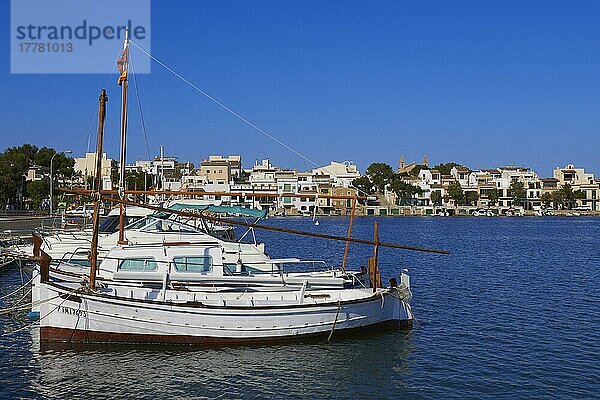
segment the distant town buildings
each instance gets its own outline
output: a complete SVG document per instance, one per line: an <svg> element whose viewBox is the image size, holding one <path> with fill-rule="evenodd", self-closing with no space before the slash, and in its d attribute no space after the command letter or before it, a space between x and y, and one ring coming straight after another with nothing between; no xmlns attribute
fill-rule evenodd
<svg viewBox="0 0 600 400"><path fill-rule="evenodd" d="M493 209L495 213L519 212L539 212L551 208L575 208L579 210L600 211L600 179L571 164L554 169L552 177L544 178L528 167L511 165L488 169L474 169L458 164L441 164L430 169L428 157L424 154L421 163L407 163L402 155L394 173L401 181L404 189L387 185L382 193L369 193L369 199L357 202L357 213L376 215L424 214L476 212L483 209ZM200 161L197 168L191 162L179 162L177 157L163 156L148 160L139 160L126 167L127 174L143 174L153 188L172 191L209 192L204 198L219 204L268 210L271 214L294 215L348 215L352 209L352 199L333 199L328 196L365 196L352 184L361 175L356 165L348 161L341 162L333 161L327 165L307 171L290 170L273 165L269 159L254 162L251 168L244 169L241 155L212 155ZM95 153L88 153L83 157L75 159L75 171L82 176L94 176ZM102 162L102 174L108 179L116 174L117 164L103 153ZM33 165L27 173L27 180L38 180L46 172ZM562 198L576 192L570 204Z"/></svg>
<svg viewBox="0 0 600 400"><path fill-rule="evenodd" d="M74 158L74 170L77 176L81 178L79 183L84 187L87 187L88 177L94 177L96 173L96 152L89 153L86 153L84 157ZM102 188L106 190L112 189L112 184L111 175L117 164L115 160L108 158L106 153L102 153L101 170Z"/></svg>
<svg viewBox="0 0 600 400"><path fill-rule="evenodd" d="M74 166L75 173L77 173L85 177L89 176L91 177L95 176L96 172L96 152L85 153L84 157L74 158L75 163ZM108 158L106 153L102 153L102 168L101 173L103 177L110 177L113 169L117 164L115 160Z"/></svg>
<svg viewBox="0 0 600 400"><path fill-rule="evenodd" d="M579 199L580 205L583 208L595 211L600 210L600 206L599 202L600 196L600 178L594 178L593 174L584 172L586 171L582 168L576 168L572 163L562 168L558 167L554 169L553 176L556 181L556 184L559 188L568 185L574 190L582 191L583 195L581 199Z"/></svg>

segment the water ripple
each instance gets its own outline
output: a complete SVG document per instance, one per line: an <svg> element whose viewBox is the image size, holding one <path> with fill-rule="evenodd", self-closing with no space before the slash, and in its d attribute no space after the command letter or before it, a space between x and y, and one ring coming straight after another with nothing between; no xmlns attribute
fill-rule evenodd
<svg viewBox="0 0 600 400"><path fill-rule="evenodd" d="M413 307L420 322L412 333L385 332L335 340L332 344L312 343L257 347L227 348L104 346L38 351L35 330L22 332L10 338L0 337L0 392L3 398L79 398L102 397L228 399L283 398L433 398L508 398L593 398L600 393L600 339L598 324L600 317L600 250L596 243L600 235L600 219L584 218L380 218L380 236L383 241L448 249L453 253L449 257L381 249L380 257L383 279L397 276L403 267L410 270L414 294ZM281 238L261 232L270 254L275 257L325 258L330 264L340 265L344 244L294 237ZM269 219L269 224L344 236L346 220L322 217L318 228L308 219ZM0 296L17 288L21 280L17 269L0 272ZM360 267L372 253L372 247L351 245L349 263ZM0 317L2 332L27 324L25 313ZM372 238L373 218L360 218L355 221L354 236Z"/></svg>

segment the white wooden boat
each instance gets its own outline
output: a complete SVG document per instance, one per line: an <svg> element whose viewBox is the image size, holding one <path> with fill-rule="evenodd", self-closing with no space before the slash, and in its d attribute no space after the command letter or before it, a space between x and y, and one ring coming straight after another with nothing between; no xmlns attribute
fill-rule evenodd
<svg viewBox="0 0 600 400"><path fill-rule="evenodd" d="M326 337L333 332L384 325L398 327L411 328L413 317L409 303L411 297L409 276L404 272L400 277L400 284L376 289L359 285L347 285L349 276L334 272L294 274L232 272L218 259L219 247L210 245L188 245L184 246L129 246L110 251L113 256L103 260L103 269L112 273L112 279L99 279L97 290L91 291L77 283L49 277L49 264L42 263L35 287L39 290L40 308L40 337L43 342L63 341L93 343L107 342L184 343L249 343L288 340L317 335Z"/></svg>
<svg viewBox="0 0 600 400"><path fill-rule="evenodd" d="M228 242L192 231L195 240L181 241L188 232L178 232L179 241L149 244L147 238L134 243L131 233L125 236L124 224L120 223L117 244L99 252L99 205L103 198L101 187L101 159L97 156L95 184L94 201L94 229L91 236L89 278L83 279L80 267L65 258L55 261L42 249L43 238L35 237L34 255L37 265L32 298L40 313L40 342L80 342L91 343L114 342L175 343L257 343L299 339L314 336L329 338L336 332L387 326L410 328L412 323L410 280L405 271L383 288L377 262L379 246L442 253L439 251L379 242L376 221L374 241L350 238L356 201L355 196L347 238L209 217L202 219L215 223L224 222L244 226L347 242L341 269L306 272L286 272L281 266L298 259L274 260L264 255L264 247ZM121 165L118 199L111 199L122 207L133 205L126 201L124 184L128 42L127 37L119 64L122 84ZM345 269L348 246L351 242L374 245L374 252L365 271L351 273ZM100 96L97 154L102 154L103 133L107 98L104 89ZM177 211L176 215L194 217L192 213ZM170 210L145 205L155 211L166 212Z"/></svg>
<svg viewBox="0 0 600 400"><path fill-rule="evenodd" d="M333 289L304 293L300 290L284 292L232 293L198 293L166 290L162 299L158 289L127 287L110 287L93 292L75 292L70 287L48 282L42 284L42 297L50 300L41 304L40 337L43 342L77 342L92 343L113 342L174 343L250 343L279 341L317 335L326 338L331 332L385 325L397 327L411 328L413 318L409 303L406 299L406 289L393 288L379 289Z"/></svg>
<svg viewBox="0 0 600 400"><path fill-rule="evenodd" d="M167 242L177 242L188 241L192 242L214 237L212 232L208 233L196 226L163 216L159 217L150 215L137 220L125 228L125 238L129 244L155 244ZM43 235L42 249L55 260L59 260L86 265L88 261L89 251L92 239L92 232L90 228L86 230L63 230ZM117 244L119 232L106 232L100 231L99 237L98 248L100 259ZM215 237L225 243L232 243L229 247L237 252L238 246L244 250L248 250L248 245L223 240L220 235ZM29 256L33 254L33 244L17 249L22 253ZM254 244L257 249L263 249L263 244Z"/></svg>

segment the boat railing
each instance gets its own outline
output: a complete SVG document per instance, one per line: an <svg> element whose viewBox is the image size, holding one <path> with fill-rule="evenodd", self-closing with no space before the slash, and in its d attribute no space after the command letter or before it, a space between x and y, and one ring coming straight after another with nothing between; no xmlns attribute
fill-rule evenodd
<svg viewBox="0 0 600 400"><path fill-rule="evenodd" d="M89 251L89 247L85 247L81 246L82 247L78 247L74 250L69 252L64 253L60 260L60 262L62 262L71 263L74 256L78 254L81 254L80 250ZM68 260L65 261L65 257L68 256L69 256Z"/></svg>
<svg viewBox="0 0 600 400"><path fill-rule="evenodd" d="M254 275L268 274L273 275L283 275L291 273L302 272L331 271L333 268L328 265L325 261L319 260L280 259L282 260L264 260L253 262L243 262L242 267L244 267L241 272L237 272L237 274L250 273ZM259 266L270 266L271 266L270 270L267 268L263 269L255 267ZM235 268L235 264L231 266ZM232 268L226 268L230 270Z"/></svg>

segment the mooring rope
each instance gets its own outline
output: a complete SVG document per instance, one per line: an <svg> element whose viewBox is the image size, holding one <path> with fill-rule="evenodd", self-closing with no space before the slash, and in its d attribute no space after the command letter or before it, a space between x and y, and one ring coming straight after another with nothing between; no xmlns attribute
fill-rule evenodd
<svg viewBox="0 0 600 400"><path fill-rule="evenodd" d="M15 311L19 311L28 309L42 304L49 301L57 298L61 296L56 296L47 299L37 300L37 301L26 304L16 304L8 308L2 309L0 311L0 315L8 314Z"/></svg>
<svg viewBox="0 0 600 400"><path fill-rule="evenodd" d="M72 294L82 289L79 287L72 291L65 297L61 303L60 303L53 309L50 312L39 319L38 320L14 330L1 334L0 337L10 336L11 335L29 328L46 318L59 308L62 304L70 298ZM42 303L58 298L60 295L51 298L45 299Z"/></svg>
<svg viewBox="0 0 600 400"><path fill-rule="evenodd" d="M335 319L332 328L327 340L329 343L333 335L338 319L341 307L341 300L338 301L338 306Z"/></svg>
<svg viewBox="0 0 600 400"><path fill-rule="evenodd" d="M0 300L2 300L13 295L14 294L23 289L32 282L34 278L32 277L29 281L18 288L12 292L0 297Z"/></svg>

